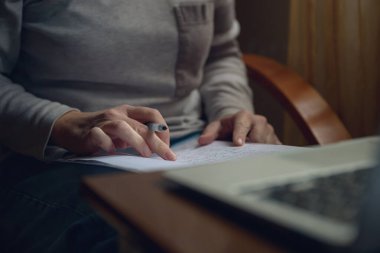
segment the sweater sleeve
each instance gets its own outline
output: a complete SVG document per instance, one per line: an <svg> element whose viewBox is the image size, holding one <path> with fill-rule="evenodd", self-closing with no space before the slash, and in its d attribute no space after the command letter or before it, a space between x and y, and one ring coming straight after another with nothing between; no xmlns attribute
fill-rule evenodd
<svg viewBox="0 0 380 253"><path fill-rule="evenodd" d="M35 157L39 159L44 159L44 154L47 143L49 139L51 130L55 120L64 113L73 109L69 107L58 103L39 98L27 92L23 86L12 81L10 77L19 57L22 20L23 0L4 0L0 2L0 144L16 152Z"/></svg>
<svg viewBox="0 0 380 253"><path fill-rule="evenodd" d="M252 93L248 83L245 66L241 59L241 54L236 39L239 33L240 28L235 16L235 8L233 0L225 0L221 1L216 1L214 21L214 36L209 56L205 67L203 83L200 90L204 103L206 116L210 122L223 116L235 113L243 109L253 112L252 99Z"/></svg>

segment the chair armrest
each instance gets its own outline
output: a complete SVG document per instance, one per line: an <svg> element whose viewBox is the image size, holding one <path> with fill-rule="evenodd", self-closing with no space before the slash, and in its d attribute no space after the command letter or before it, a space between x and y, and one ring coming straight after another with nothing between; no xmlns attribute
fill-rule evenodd
<svg viewBox="0 0 380 253"><path fill-rule="evenodd" d="M307 141L311 144L319 144L321 145L340 141L350 139L351 135L335 113L329 105L315 89L295 72L273 60L266 57L255 55L244 55L243 59L247 67L249 77L256 81L270 92L284 107L289 113L302 132Z"/></svg>

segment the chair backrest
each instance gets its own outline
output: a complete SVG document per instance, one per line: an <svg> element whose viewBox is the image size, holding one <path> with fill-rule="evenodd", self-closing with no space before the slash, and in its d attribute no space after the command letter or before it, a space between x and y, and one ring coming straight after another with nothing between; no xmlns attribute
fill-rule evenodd
<svg viewBox="0 0 380 253"><path fill-rule="evenodd" d="M255 80L272 94L279 101L292 117L307 141L311 145L320 144L318 145L328 144L352 138L347 129L330 106L317 91L294 71L280 64L273 60L266 57L255 55L244 55L243 58L248 70L248 75Z"/></svg>

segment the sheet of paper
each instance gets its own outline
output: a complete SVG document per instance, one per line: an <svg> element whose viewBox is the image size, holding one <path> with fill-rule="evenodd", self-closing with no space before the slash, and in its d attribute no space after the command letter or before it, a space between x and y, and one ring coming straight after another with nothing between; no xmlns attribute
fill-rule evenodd
<svg viewBox="0 0 380 253"><path fill-rule="evenodd" d="M74 158L65 160L68 162L73 162L99 164L113 167L130 171L135 171L144 172L189 167L206 164L221 162L233 159L250 156L258 156L278 152L283 152L300 149L300 147L287 146L281 145L273 145L248 143L241 147L233 147L230 142L220 141L216 141L209 145L203 146L198 146L196 138L174 145L173 149L177 156L177 161L166 161L156 155L149 158L145 158L132 153L122 152L116 155L98 156Z"/></svg>

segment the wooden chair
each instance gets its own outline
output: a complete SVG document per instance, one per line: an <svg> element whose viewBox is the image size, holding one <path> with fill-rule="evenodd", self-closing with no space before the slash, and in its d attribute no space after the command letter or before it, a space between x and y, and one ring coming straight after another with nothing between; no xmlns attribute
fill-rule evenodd
<svg viewBox="0 0 380 253"><path fill-rule="evenodd" d="M248 70L248 74L251 79L257 81L256 83L263 87L267 90L281 103L285 110L289 113L307 141L311 145L320 145L332 143L344 140L350 139L351 135L333 110L317 91L308 83L300 77L297 73L273 60L266 57L255 55L244 55L243 58Z"/></svg>

